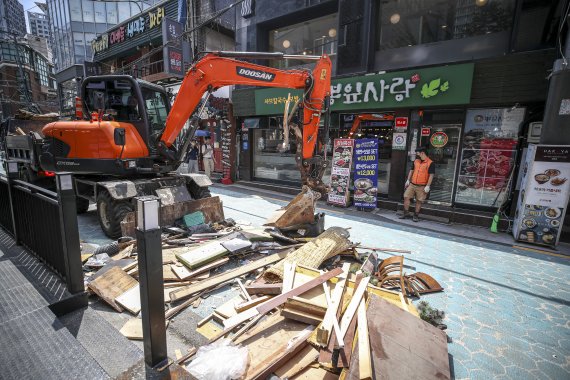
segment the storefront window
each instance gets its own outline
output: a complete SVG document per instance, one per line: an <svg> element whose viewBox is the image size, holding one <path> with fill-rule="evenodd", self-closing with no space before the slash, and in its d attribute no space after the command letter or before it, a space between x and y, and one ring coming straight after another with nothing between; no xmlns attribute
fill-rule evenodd
<svg viewBox="0 0 570 380"><path fill-rule="evenodd" d="M409 154L408 171L413 168L413 162L415 158L415 151L417 147L423 147L427 149L427 155L435 165L435 173L428 199L429 202L447 205L451 205L453 191L456 180L456 171L458 159L459 145L462 128L464 111L446 110L439 111L413 111L411 116L411 142Z"/></svg>
<svg viewBox="0 0 570 380"><path fill-rule="evenodd" d="M254 147L254 176L258 179L263 179L299 183L301 178L299 170L296 165L295 158L296 149L303 149L297 146L295 138L291 130L289 137L289 144L284 146L283 117L271 117L269 120L269 129L258 129L254 130L254 139L251 143Z"/></svg>
<svg viewBox="0 0 570 380"><path fill-rule="evenodd" d="M445 0L424 0L414 1L386 0L381 2L378 45L377 50L383 50L418 45L435 42L469 37L507 31L511 29L514 13L515 0L469 0L465 1Z"/></svg>
<svg viewBox="0 0 570 380"><path fill-rule="evenodd" d="M518 138L525 113L525 108L497 108L493 109L472 109L467 111L466 119L465 132L457 192L455 198L456 203L460 203L493 207L498 207L509 192L508 186L511 173L516 157L516 150L518 146Z"/></svg>
<svg viewBox="0 0 570 380"><path fill-rule="evenodd" d="M338 19L337 14L333 14L301 23L269 31L269 47L270 51L281 52L288 54L313 55L319 55L326 54L330 55L332 60L336 56L337 44L337 35ZM271 61L275 67L284 68L308 63L306 61L288 60L278 60L276 61Z"/></svg>
<svg viewBox="0 0 570 380"><path fill-rule="evenodd" d="M365 138L369 139L374 138L378 140L378 193L382 195L387 195L389 183L391 165L392 145L392 139L394 123L394 113L363 113L359 114L339 114L341 126L340 133L343 138L352 137L356 139Z"/></svg>

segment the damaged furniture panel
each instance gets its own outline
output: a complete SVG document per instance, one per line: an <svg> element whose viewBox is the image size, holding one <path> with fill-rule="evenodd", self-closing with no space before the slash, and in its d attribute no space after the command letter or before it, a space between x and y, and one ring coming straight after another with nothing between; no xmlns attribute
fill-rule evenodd
<svg viewBox="0 0 570 380"><path fill-rule="evenodd" d="M402 294L406 294L404 281L403 274L403 266L404 256L395 256L383 260L380 264L378 271L376 275L378 279L378 286L385 288L399 288L402 292Z"/></svg>
<svg viewBox="0 0 570 380"><path fill-rule="evenodd" d="M316 201L320 198L321 194L312 190L307 186L303 186L302 191L286 206L280 210L276 211L267 221L264 225L279 228L284 228L301 224L313 223Z"/></svg>
<svg viewBox="0 0 570 380"><path fill-rule="evenodd" d="M410 275L404 276L404 280L408 291L410 295L415 295L419 297L419 295L429 293L443 291L444 289L434 278L427 274L422 272L418 272Z"/></svg>

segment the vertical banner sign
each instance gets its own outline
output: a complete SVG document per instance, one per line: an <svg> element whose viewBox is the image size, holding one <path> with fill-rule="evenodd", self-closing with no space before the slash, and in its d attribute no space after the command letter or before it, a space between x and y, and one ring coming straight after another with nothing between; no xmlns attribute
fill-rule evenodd
<svg viewBox="0 0 570 380"><path fill-rule="evenodd" d="M182 48L182 43L183 24L168 18L165 18L162 24L163 43L166 45L163 49L164 71L169 74L172 74L176 76L183 77L184 71Z"/></svg>
<svg viewBox="0 0 570 380"><path fill-rule="evenodd" d="M221 138L222 142L222 157L223 173L223 177L227 180L231 180L231 156L232 134L232 124L227 123L222 130L222 134Z"/></svg>
<svg viewBox="0 0 570 380"><path fill-rule="evenodd" d="M355 139L354 168L354 206L364 208L376 208L378 176L378 139Z"/></svg>
<svg viewBox="0 0 570 380"><path fill-rule="evenodd" d="M328 203L347 207L349 198L349 190L351 167L354 144L354 139L334 139L334 149L332 163L330 191L328 195Z"/></svg>
<svg viewBox="0 0 570 380"><path fill-rule="evenodd" d="M538 145L529 144L527 158L522 169L523 177L517 210L515 214L515 222L513 230L516 239L530 243L549 246L556 246L559 240L567 208L570 191L570 146Z"/></svg>

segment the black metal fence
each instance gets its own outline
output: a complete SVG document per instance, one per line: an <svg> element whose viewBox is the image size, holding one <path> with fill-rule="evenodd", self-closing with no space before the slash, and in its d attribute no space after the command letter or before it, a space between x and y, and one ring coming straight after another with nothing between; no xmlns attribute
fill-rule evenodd
<svg viewBox="0 0 570 380"><path fill-rule="evenodd" d="M7 177L0 175L0 225L13 236L17 244L23 246L66 281L69 292L73 294L84 291L81 255L73 181L70 174L60 174L55 178L58 183L56 192L15 179L15 175L8 173Z"/></svg>

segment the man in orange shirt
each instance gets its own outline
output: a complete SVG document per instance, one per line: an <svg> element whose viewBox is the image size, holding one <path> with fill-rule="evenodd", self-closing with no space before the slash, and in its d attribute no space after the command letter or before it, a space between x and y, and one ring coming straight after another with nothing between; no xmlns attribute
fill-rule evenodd
<svg viewBox="0 0 570 380"><path fill-rule="evenodd" d="M414 222L418 222L422 203L426 200L435 172L435 165L426 153L425 148L421 147L416 149L416 159L414 163L413 169L409 172L405 186L404 199L404 212L398 218L403 219L409 216L410 200L415 197L416 202L415 207L415 211L412 218Z"/></svg>

